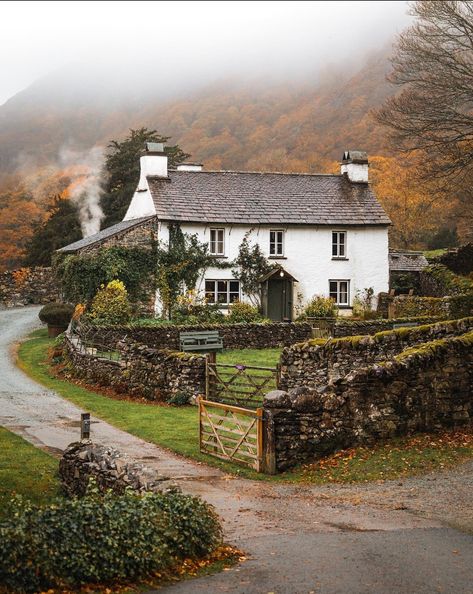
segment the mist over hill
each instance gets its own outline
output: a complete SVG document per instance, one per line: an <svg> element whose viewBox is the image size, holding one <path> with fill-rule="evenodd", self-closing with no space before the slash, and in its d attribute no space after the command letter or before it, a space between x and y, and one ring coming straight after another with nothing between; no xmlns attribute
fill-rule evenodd
<svg viewBox="0 0 473 594"><path fill-rule="evenodd" d="M167 135L208 168L243 169L272 169L300 171L323 170L348 147L362 147L370 152L385 153L384 135L369 118L369 111L380 104L392 90L384 79L388 68L387 51L372 53L363 63L327 67L315 79L297 78L290 82L268 81L258 77L243 79L229 79L184 91L175 89L171 98L171 89L159 90L153 77L145 87L143 78L135 80L124 71L120 82L103 73L102 78L95 71L89 74L82 68L57 72L38 81L0 106L0 176L25 168L42 167L57 162L62 148L79 151L98 145L105 146L110 140L124 137L129 129L146 126Z"/></svg>

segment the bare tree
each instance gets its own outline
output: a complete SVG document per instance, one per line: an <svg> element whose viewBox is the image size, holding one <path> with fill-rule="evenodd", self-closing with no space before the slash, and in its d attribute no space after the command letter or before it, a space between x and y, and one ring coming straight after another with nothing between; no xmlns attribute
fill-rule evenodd
<svg viewBox="0 0 473 594"><path fill-rule="evenodd" d="M439 179L439 187L445 190L459 189L473 178L473 1L419 1L411 5L411 14L416 17L416 22L399 37L392 60L393 69L389 77L390 81L401 89L396 95L388 99L375 116L378 121L389 128L396 148L405 151L422 150L426 157L422 168L425 174Z"/></svg>

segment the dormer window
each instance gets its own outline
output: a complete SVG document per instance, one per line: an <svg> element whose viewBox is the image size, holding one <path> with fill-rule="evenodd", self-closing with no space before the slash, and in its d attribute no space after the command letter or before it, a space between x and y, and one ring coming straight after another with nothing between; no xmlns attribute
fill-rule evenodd
<svg viewBox="0 0 473 594"><path fill-rule="evenodd" d="M211 255L218 256L225 256L225 228L211 228L210 231L210 238L209 251Z"/></svg>
<svg viewBox="0 0 473 594"><path fill-rule="evenodd" d="M270 230L270 249L269 251L270 257L284 257L284 230Z"/></svg>
<svg viewBox="0 0 473 594"><path fill-rule="evenodd" d="M332 259L347 259L346 240L346 235L347 235L345 231L332 231Z"/></svg>

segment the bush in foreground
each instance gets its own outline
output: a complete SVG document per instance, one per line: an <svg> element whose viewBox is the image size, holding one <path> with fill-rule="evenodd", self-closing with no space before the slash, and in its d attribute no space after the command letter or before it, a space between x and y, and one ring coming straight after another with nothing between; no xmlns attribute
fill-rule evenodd
<svg viewBox="0 0 473 594"><path fill-rule="evenodd" d="M177 493L138 495L130 491L120 496L109 493L101 496L94 487L87 495L79 499L58 499L52 504L42 507L34 506L20 498L11 499L9 511L0 522L0 583L10 591L31 592L63 587L69 588L94 583L104 584L119 580L136 580L172 565L182 559L201 557L213 551L221 542L221 529L218 518L210 506L198 498Z"/></svg>
<svg viewBox="0 0 473 594"><path fill-rule="evenodd" d="M48 324L48 325L66 328L69 324L74 312L74 306L66 303L49 303L41 309L38 315L41 321Z"/></svg>
<svg viewBox="0 0 473 594"><path fill-rule="evenodd" d="M126 289L124 283L119 280L113 280L106 285L102 285L93 299L88 315L89 319L98 324L104 324L108 325L119 324L125 324L131 320L131 307Z"/></svg>

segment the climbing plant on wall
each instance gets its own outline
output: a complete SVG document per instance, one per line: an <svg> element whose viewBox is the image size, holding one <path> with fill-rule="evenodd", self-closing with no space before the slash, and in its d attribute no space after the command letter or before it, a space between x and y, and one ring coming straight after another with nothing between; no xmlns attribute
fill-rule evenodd
<svg viewBox="0 0 473 594"><path fill-rule="evenodd" d="M156 246L151 245L149 249L134 247L122 247L118 246L102 249L96 252L75 255L57 256L54 262L55 269L60 280L65 299L72 302L85 302L90 303L101 285L116 279L122 280L132 301L138 301L145 298L156 288L156 263L157 253Z"/></svg>
<svg viewBox="0 0 473 594"><path fill-rule="evenodd" d="M169 244L160 244L157 249L157 286L164 313L170 318L173 308L176 304L179 296L185 292L194 289L199 278L210 265L218 267L227 267L228 265L219 263L208 252L208 244L200 242L197 235L184 233L178 223L171 223L169 227Z"/></svg>

